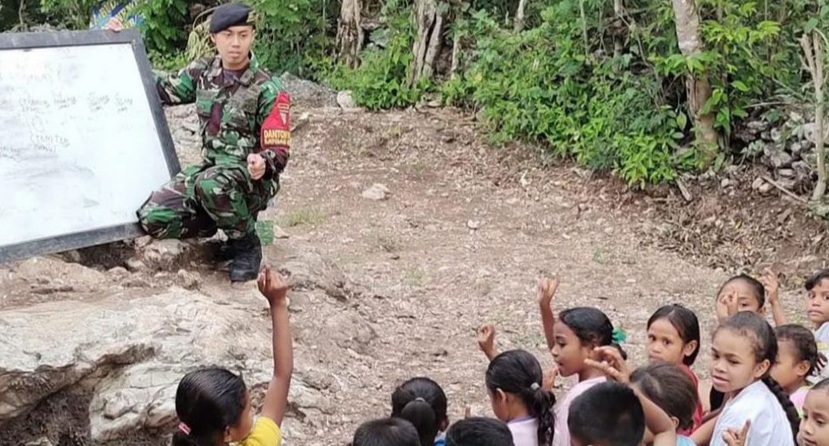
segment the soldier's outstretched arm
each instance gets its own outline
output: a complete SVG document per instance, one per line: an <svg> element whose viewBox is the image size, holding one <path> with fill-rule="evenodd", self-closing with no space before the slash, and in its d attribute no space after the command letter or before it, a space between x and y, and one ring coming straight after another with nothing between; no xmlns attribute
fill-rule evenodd
<svg viewBox="0 0 829 446"><path fill-rule="evenodd" d="M290 154L291 136L291 116L290 111L291 99L289 94L284 89L278 79L270 79L263 87L258 100L257 121L256 126L259 130L260 155L266 159L266 177L271 178L281 173L287 165Z"/></svg>
<svg viewBox="0 0 829 446"><path fill-rule="evenodd" d="M154 76L158 93L161 100L164 105L173 105L193 103L196 99L196 80L205 67L204 61L195 61L176 73L172 73L160 71L154 71Z"/></svg>

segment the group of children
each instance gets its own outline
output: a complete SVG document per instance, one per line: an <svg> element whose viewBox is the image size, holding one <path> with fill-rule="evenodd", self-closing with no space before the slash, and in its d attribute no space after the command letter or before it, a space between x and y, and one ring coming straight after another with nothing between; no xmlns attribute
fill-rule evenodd
<svg viewBox="0 0 829 446"><path fill-rule="evenodd" d="M533 354L519 349L497 353L494 343L495 329L487 324L478 331L478 345L490 361L484 378L494 417L466 417L451 424L447 413L448 399L439 384L427 377L411 378L392 392L390 417L362 423L354 434L352 446L688 446L829 446L829 379L823 379L829 336L829 268L807 279L806 311L815 331L787 322L779 302L776 275L767 273L763 283L747 275L735 276L722 285L716 300L718 325L710 339L710 372L712 387L706 398L700 398L699 381L692 369L702 345L699 321L693 311L675 303L658 308L646 323L648 364L631 371L619 342L621 338L606 315L597 308L579 307L554 312L551 305L559 282L545 278L538 283L537 294L544 334L556 368L545 372ZM181 380L176 397L176 410L180 423L172 439L172 446L217 446L237 442L242 446L278 446L281 442L280 426L285 411L293 364L285 281L267 267L260 275L257 285L270 303L273 326L274 375L266 393L260 417L254 423L249 394L241 378L225 370L214 368L192 371ZM553 391L557 377L576 377L577 383L557 402ZM776 329L765 318L766 301L770 304Z"/></svg>

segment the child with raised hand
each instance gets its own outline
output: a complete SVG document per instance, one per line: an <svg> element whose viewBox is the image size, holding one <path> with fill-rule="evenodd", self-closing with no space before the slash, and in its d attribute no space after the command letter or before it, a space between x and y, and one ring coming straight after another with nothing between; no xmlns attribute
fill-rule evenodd
<svg viewBox="0 0 829 446"><path fill-rule="evenodd" d="M403 419L397 418L385 418L366 422L359 426L354 435L353 440L350 446L419 446L420 444L416 428L409 422Z"/></svg>
<svg viewBox="0 0 829 446"><path fill-rule="evenodd" d="M820 359L814 335L807 328L794 324L779 326L775 329L778 346L777 360L772 367L771 375L780 385L787 394L797 410L801 411L806 395L809 389L808 378L820 370Z"/></svg>
<svg viewBox="0 0 829 446"><path fill-rule="evenodd" d="M556 432L554 442L555 446L570 446L570 437L568 427L569 406L574 399L591 387L605 381L607 377L600 371L587 365L585 360L596 359L594 348L604 346L613 346L621 352L620 348L614 342L614 329L608 317L598 309L589 307L578 307L561 311L556 319L552 309L552 301L558 286L558 280L540 279L537 293L544 333L547 343L556 362L558 375L566 377L573 376L578 377L578 383L570 389L563 399L555 408Z"/></svg>
<svg viewBox="0 0 829 446"><path fill-rule="evenodd" d="M443 446L445 442L442 433L450 426L447 414L447 400L444 390L434 381L425 377L416 377L405 382L395 389L391 396L392 408L392 417L404 419L412 423L418 432L421 446Z"/></svg>
<svg viewBox="0 0 829 446"><path fill-rule="evenodd" d="M471 417L457 422L450 427L446 436L446 446L514 446L512 434L506 424L499 420L490 418L476 417Z"/></svg>
<svg viewBox="0 0 829 446"><path fill-rule="evenodd" d="M771 368L777 358L778 344L773 329L761 316L748 312L739 312L721 323L713 335L712 346L711 374L714 388L722 393L734 395L724 405L717 419L709 445L721 446L726 444L725 436L729 429L733 432L741 430L748 419L750 423L746 441L750 446L793 446L798 429L799 417L787 394L770 375Z"/></svg>
<svg viewBox="0 0 829 446"><path fill-rule="evenodd" d="M554 438L554 417L552 412L555 401L554 394L542 386L543 376L541 366L533 355L523 350L510 350L497 355L490 363L486 372L485 380L491 401L493 411L497 418L506 423L513 436L515 446L551 446Z"/></svg>
<svg viewBox="0 0 829 446"><path fill-rule="evenodd" d="M647 350L648 358L651 363L662 362L675 365L691 379L695 392L698 392L699 380L690 367L693 365L700 349L700 330L698 320L694 312L681 305L674 304L661 307L651 316L647 322L648 345ZM683 434L689 434L698 428L702 424L703 408L697 396L692 418L692 423L688 426L684 426L678 431Z"/></svg>
<svg viewBox="0 0 829 446"><path fill-rule="evenodd" d="M569 409L568 424L573 445L584 446L638 446L644 443L646 426L653 434L652 446L677 446L677 437L674 424L668 414L652 401L636 386L631 386L631 375L626 363L618 349L611 347L598 347L596 351L596 359L586 359L588 366L604 374L613 381L599 384L591 388L575 399Z"/></svg>
<svg viewBox="0 0 829 446"><path fill-rule="evenodd" d="M254 422L250 395L242 378L225 369L217 368L200 369L187 374L178 385L176 396L176 411L180 424L172 439L172 446L221 446L237 442L241 446L279 446L282 441L281 424L285 413L293 368L293 353L287 302L288 283L269 267L265 267L260 273L257 283L259 290L265 297L270 305L273 330L272 344L274 359L273 377L267 389L259 418Z"/></svg>
<svg viewBox="0 0 829 446"><path fill-rule="evenodd" d="M829 269L824 269L819 271L807 279L805 286L807 293L807 314L808 318L813 325L815 338L818 347L818 351L825 357L829 357ZM814 383L820 379L829 378L829 367L824 367L818 379L813 380Z"/></svg>
<svg viewBox="0 0 829 446"><path fill-rule="evenodd" d="M798 437L798 444L801 446L829 446L829 379L825 379L814 385L808 392L803 407L803 416L800 425L800 431Z"/></svg>

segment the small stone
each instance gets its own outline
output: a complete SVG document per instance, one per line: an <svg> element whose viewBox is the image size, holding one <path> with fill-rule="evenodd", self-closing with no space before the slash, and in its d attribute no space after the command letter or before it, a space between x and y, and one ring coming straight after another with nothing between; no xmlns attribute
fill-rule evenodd
<svg viewBox="0 0 829 446"><path fill-rule="evenodd" d="M759 190L765 183L765 182L761 177L757 177L753 182L751 186L753 190Z"/></svg>
<svg viewBox="0 0 829 446"><path fill-rule="evenodd" d="M778 169L790 166L793 161L794 161L792 155L785 151L781 145L777 144L769 144L764 149L764 158L771 167Z"/></svg>
<svg viewBox="0 0 829 446"><path fill-rule="evenodd" d="M804 148L803 144L799 142L793 142L790 147L790 151L794 157L799 157Z"/></svg>
<svg viewBox="0 0 829 446"><path fill-rule="evenodd" d="M338 104L343 110L348 111L354 111L359 110L359 107L353 98L351 90L346 90L338 92L336 100Z"/></svg>
<svg viewBox="0 0 829 446"><path fill-rule="evenodd" d="M794 170L792 169L780 169L779 171L778 169L778 173L781 177L790 178L795 178L796 175Z"/></svg>
<svg viewBox="0 0 829 446"><path fill-rule="evenodd" d="M36 440L25 443L25 446L53 446L53 444L47 437L43 437Z"/></svg>
<svg viewBox="0 0 829 446"><path fill-rule="evenodd" d="M387 199L391 193L389 189L383 184L376 183L361 193L361 197L375 201L379 201Z"/></svg>
<svg viewBox="0 0 829 446"><path fill-rule="evenodd" d="M771 191L773 187L771 184L767 183L763 183L758 189L758 191L762 194L767 194Z"/></svg>
<svg viewBox="0 0 829 446"><path fill-rule="evenodd" d="M186 289L191 290L198 288L201 282L200 277L192 272L187 271L181 268L176 275L179 285Z"/></svg>
<svg viewBox="0 0 829 446"><path fill-rule="evenodd" d="M726 178L723 178L721 182L721 186L722 188L726 188L732 185L732 181L730 179Z"/></svg>
<svg viewBox="0 0 829 446"><path fill-rule="evenodd" d="M751 121L746 124L746 126L750 129L758 132L762 132L768 129L769 125L767 122L763 121Z"/></svg>
<svg viewBox="0 0 829 446"><path fill-rule="evenodd" d="M127 269L123 267L115 267L108 270L108 273L116 278L121 278L125 277L129 275L129 273Z"/></svg>
<svg viewBox="0 0 829 446"><path fill-rule="evenodd" d="M783 135L779 128L775 128L770 131L770 136L772 141L776 143L780 143L783 139Z"/></svg>
<svg viewBox="0 0 829 446"><path fill-rule="evenodd" d="M125 261L125 266L128 271L135 272L142 271L146 269L146 265L140 260L136 258L131 258Z"/></svg>
<svg viewBox="0 0 829 446"><path fill-rule="evenodd" d="M274 224L273 229L273 234L276 239L288 239L290 236L286 231L279 226Z"/></svg>
<svg viewBox="0 0 829 446"><path fill-rule="evenodd" d="M482 224L480 221L470 220L468 220L467 225L468 228L472 230L476 230L480 228Z"/></svg>

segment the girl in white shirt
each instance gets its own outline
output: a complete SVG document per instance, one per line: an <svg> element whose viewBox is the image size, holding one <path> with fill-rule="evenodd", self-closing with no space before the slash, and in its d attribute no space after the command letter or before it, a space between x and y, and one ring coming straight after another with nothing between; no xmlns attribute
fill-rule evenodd
<svg viewBox="0 0 829 446"><path fill-rule="evenodd" d="M749 420L750 426L745 444L753 446L794 446L799 424L797 411L779 384L770 377L770 369L777 359L778 345L773 329L762 317L750 312L740 312L723 321L713 335L711 370L713 387L720 392L733 395L724 406L714 428L709 446L726 446L724 435L729 430L740 430Z"/></svg>
<svg viewBox="0 0 829 446"><path fill-rule="evenodd" d="M510 350L502 353L493 358L488 367L485 379L495 417L506 423L512 434L515 446L552 446L555 422L552 410L555 403L554 394L542 387L543 375L541 366L533 355L523 350Z"/></svg>

